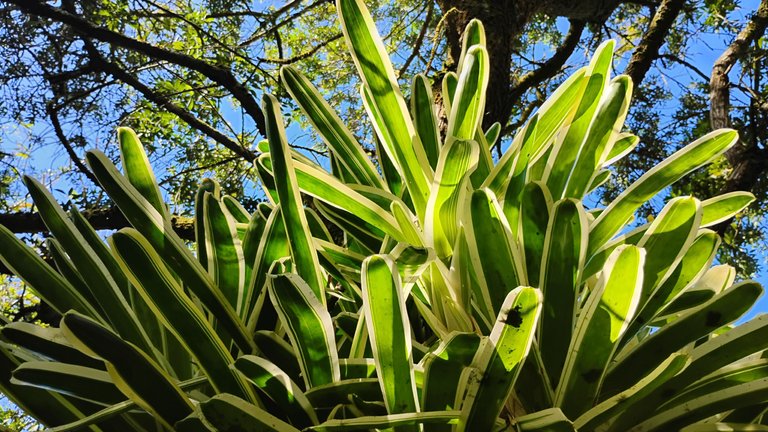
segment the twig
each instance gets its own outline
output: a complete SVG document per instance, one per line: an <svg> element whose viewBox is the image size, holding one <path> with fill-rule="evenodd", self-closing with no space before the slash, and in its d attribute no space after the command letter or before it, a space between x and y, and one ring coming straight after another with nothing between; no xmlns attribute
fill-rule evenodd
<svg viewBox="0 0 768 432"><path fill-rule="evenodd" d="M426 16L424 20L424 23L415 41L413 49L411 53L402 66L398 72L398 77L403 75L419 52L420 50L429 25L432 19L433 12L434 6L434 1L429 0L428 3Z"/></svg>
<svg viewBox="0 0 768 432"><path fill-rule="evenodd" d="M95 176L82 161L78 156L64 133L60 121L57 108L50 102L46 104L46 111L51 121L55 133L68 155L79 171L89 179L94 184L98 186L99 184Z"/></svg>
<svg viewBox="0 0 768 432"><path fill-rule="evenodd" d="M260 61L276 64L282 65L291 64L305 59L315 54L321 49L325 47L331 43L341 38L343 35L342 33L338 33L325 41L304 52L292 57L286 58L259 58Z"/></svg>

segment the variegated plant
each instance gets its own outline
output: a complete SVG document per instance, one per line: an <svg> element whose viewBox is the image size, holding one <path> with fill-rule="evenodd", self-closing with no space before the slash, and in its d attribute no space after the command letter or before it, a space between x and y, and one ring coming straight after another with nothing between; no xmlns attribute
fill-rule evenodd
<svg viewBox="0 0 768 432"><path fill-rule="evenodd" d="M731 217L754 200L749 193L732 193L701 201L691 197L673 197L650 224L634 223L633 215L645 202L688 174L717 158L738 140L733 130L715 131L682 149L641 177L605 208L586 208L582 200L611 177L610 165L630 152L639 139L622 131L633 85L625 75L609 79L613 43L602 44L589 65L569 77L518 133L498 162L490 154L502 128L481 129L489 71L483 26L474 20L466 29L459 71L447 74L441 84L448 126L439 130L430 80L416 76L407 105L371 18L361 0L337 0L342 29L361 77L361 96L377 137L374 161L306 78L290 66L281 70L282 82L328 147L332 173L290 148L276 99L267 94L263 100L268 136L256 167L268 198L252 215L209 180L203 182L195 203L197 241L194 250L174 233L169 214L140 143L132 130L119 130L123 173L98 151L89 151L86 162L132 226L110 236L106 245L75 208L67 215L38 181L26 179L33 199L53 237L48 243L55 269L7 230L0 227L0 259L64 317L58 329L13 322L3 327L0 362L2 392L54 430L315 431L387 430L406 431L703 431L760 429L768 403L768 318L762 315L738 326L731 325L755 303L763 288L751 280L734 284L734 270L726 265L711 266L721 239L709 228ZM329 235L328 225L344 233L343 239ZM311 196L317 212L302 205Z"/></svg>

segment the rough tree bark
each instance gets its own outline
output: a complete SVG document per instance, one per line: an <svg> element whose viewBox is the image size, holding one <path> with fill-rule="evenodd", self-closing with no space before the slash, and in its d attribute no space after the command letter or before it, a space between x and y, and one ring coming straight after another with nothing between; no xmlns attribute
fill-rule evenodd
<svg viewBox="0 0 768 432"><path fill-rule="evenodd" d="M18 234L42 233L49 232L38 213L24 212L12 213L0 214L0 224L4 226L11 231ZM115 207L103 209L97 209L90 211L83 211L83 215L96 230L117 230L125 227L129 227L130 225L121 212ZM194 223L194 219L187 217L173 215L171 219L172 226L174 230L182 239L191 240L195 240Z"/></svg>
<svg viewBox="0 0 768 432"><path fill-rule="evenodd" d="M448 70L454 70L461 51L461 39L464 28L471 19L480 19L485 25L490 63L490 72L486 110L482 125L487 128L496 121L504 126L508 124L514 106L525 92L557 74L569 56L575 49L586 23L603 23L622 1L616 0L543 0L436 0L444 16L448 54L445 64ZM514 76L511 71L511 60L519 39L525 28L539 14L569 18L572 27L552 57L537 67L533 72L520 77ZM638 70L647 70L655 59L669 29L685 0L664 0L659 8L649 31L655 29L651 37L644 37L645 47L636 53L636 61L640 62Z"/></svg>
<svg viewBox="0 0 768 432"><path fill-rule="evenodd" d="M768 26L768 0L762 0L756 12L747 24L728 47L715 62L712 71L710 81L710 120L712 129L726 128L731 126L730 115L730 92L731 84L728 74L738 61L744 58L749 52L750 46L765 33ZM758 148L756 137L752 136L747 139L742 138L735 146L725 154L732 169L722 193L739 190L751 190L768 168L768 156L765 151Z"/></svg>
<svg viewBox="0 0 768 432"><path fill-rule="evenodd" d="M654 59L658 57L659 51L663 44L674 22L685 4L685 0L662 0L656 10L649 26L646 30L639 44L636 46L625 72L632 80L637 85L642 82L651 66Z"/></svg>

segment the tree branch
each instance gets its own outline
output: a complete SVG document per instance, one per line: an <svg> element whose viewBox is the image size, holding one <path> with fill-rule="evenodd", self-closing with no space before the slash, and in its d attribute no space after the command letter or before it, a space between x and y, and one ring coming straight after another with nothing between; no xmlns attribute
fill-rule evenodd
<svg viewBox="0 0 768 432"><path fill-rule="evenodd" d="M679 64L685 67L698 76L705 82L707 82L711 79L704 72L691 63L677 56L670 54L663 54L658 57L660 58L669 60Z"/></svg>
<svg viewBox="0 0 768 432"><path fill-rule="evenodd" d="M263 58L259 57L259 60L265 62L282 65L292 64L307 58L313 55L321 49L333 42L341 38L343 35L342 33L338 33L327 40L302 53L296 55L288 58Z"/></svg>
<svg viewBox="0 0 768 432"><path fill-rule="evenodd" d="M87 166L82 161L78 156L64 133L60 123L59 114L56 108L54 108L53 104L49 102L46 106L46 110L50 119L56 135L70 158L80 172L84 175L94 184L98 186L99 184L95 176Z"/></svg>
<svg viewBox="0 0 768 432"><path fill-rule="evenodd" d="M680 13L685 3L685 0L663 0L656 10L651 22L638 45L635 48L629 63L626 69L625 74L629 75L636 87L643 81L653 62L658 56L660 50L669 32L677 17Z"/></svg>
<svg viewBox="0 0 768 432"><path fill-rule="evenodd" d="M0 214L0 223L12 232L19 234L25 233L29 234L34 233L45 233L49 231L38 214L39 213L20 212ZM88 210L82 212L85 217L95 230L115 230L130 226L128 222L118 208L114 207L109 208ZM194 240L195 236L194 231L194 219L181 216L172 216L171 221L174 231L183 239L190 240Z"/></svg>
<svg viewBox="0 0 768 432"><path fill-rule="evenodd" d="M263 31L260 29L255 32L243 42L239 44L240 47L244 47L265 36L276 31L293 20L321 5L328 2L328 0L317 0L301 10L295 12L282 21ZM292 0L276 11L273 16L278 17L292 8L298 5L302 0Z"/></svg>
<svg viewBox="0 0 768 432"><path fill-rule="evenodd" d="M768 25L768 0L762 0L756 12L735 39L714 63L710 80L710 119L712 130L730 126L729 112L730 108L730 89L731 85L728 74L735 64L746 56L750 45L764 34ZM768 168L768 155L758 147L756 137L752 137L754 142L746 142L742 139L724 154L732 168L720 193L725 193L740 190L752 190L758 180ZM715 231L722 236L730 225L731 219L714 227ZM757 121L753 117L752 122Z"/></svg>
<svg viewBox="0 0 768 432"><path fill-rule="evenodd" d="M246 87L236 79L231 70L216 66L199 59L180 53L164 49L129 37L120 33L95 25L83 18L56 7L50 6L38 0L5 0L15 5L22 11L40 17L48 18L66 25L79 34L114 46L140 53L154 59L166 61L198 72L214 82L226 88L255 122L260 133L265 136L266 132L264 116L258 102Z"/></svg>
<svg viewBox="0 0 768 432"><path fill-rule="evenodd" d="M178 105L173 103L167 96L160 94L153 90L143 83L137 78L116 64L107 60L102 56L92 47L88 48L86 43L92 61L97 67L113 76L118 80L123 82L138 91L151 102L160 107L165 109L174 114L190 126L204 134L239 156L244 158L249 161L253 161L257 156L255 153L245 148L216 129L201 120L188 111Z"/></svg>
<svg viewBox="0 0 768 432"><path fill-rule="evenodd" d="M418 54L422 45L428 28L432 19L434 7L434 2L430 0L428 1L426 17L417 37L410 55L406 60L398 72L398 77L402 76L408 68L410 64Z"/></svg>
<svg viewBox="0 0 768 432"><path fill-rule="evenodd" d="M518 100L531 88L536 86L557 74L575 49L580 39L585 27L585 22L581 21L571 20L569 30L561 43L550 58L545 61L537 68L527 73L516 82L509 90L508 99L513 102Z"/></svg>
<svg viewBox="0 0 768 432"><path fill-rule="evenodd" d="M730 45L714 63L710 79L710 119L712 128L717 129L729 126L730 83L728 74L737 61L747 53L749 47L753 42L764 34L768 23L768 0L762 0L756 12Z"/></svg>

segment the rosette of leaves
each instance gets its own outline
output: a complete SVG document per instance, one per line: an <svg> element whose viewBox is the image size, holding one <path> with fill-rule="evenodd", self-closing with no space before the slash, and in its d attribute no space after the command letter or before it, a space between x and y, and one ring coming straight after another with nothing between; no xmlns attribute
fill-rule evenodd
<svg viewBox="0 0 768 432"><path fill-rule="evenodd" d="M2 391L29 413L56 430L298 431L394 430L399 431L650 431L759 429L768 403L768 318L762 315L734 327L763 291L753 281L734 282L734 270L726 265L712 266L720 240L711 227L733 216L753 200L751 194L736 192L701 201L693 197L674 197L649 224L633 223L634 213L646 202L689 173L717 159L738 140L734 130L714 131L680 150L641 177L605 208L587 208L583 199L611 177L610 165L633 150L638 138L622 130L633 87L627 76L609 77L613 43L602 44L589 63L564 82L513 139L499 161L490 154L502 128L481 129L489 67L482 24L469 23L457 72L447 74L440 84L447 121L445 131L439 130L431 81L417 75L407 104L372 20L361 0L337 1L344 36L361 77L361 96L377 137L373 161L310 82L290 66L281 70L282 82L329 148L331 173L290 148L275 97L263 97L268 135L255 164L268 199L252 215L209 180L203 182L195 201L197 241L193 249L172 231L171 220L141 145L131 130L120 129L122 173L99 151L88 152L87 163L131 225L103 241L74 208L68 216L40 184L27 178L31 195L52 235L49 245L55 268L1 227L0 259L64 317L58 329L12 322L2 328ZM330 236L329 225L344 238Z"/></svg>

